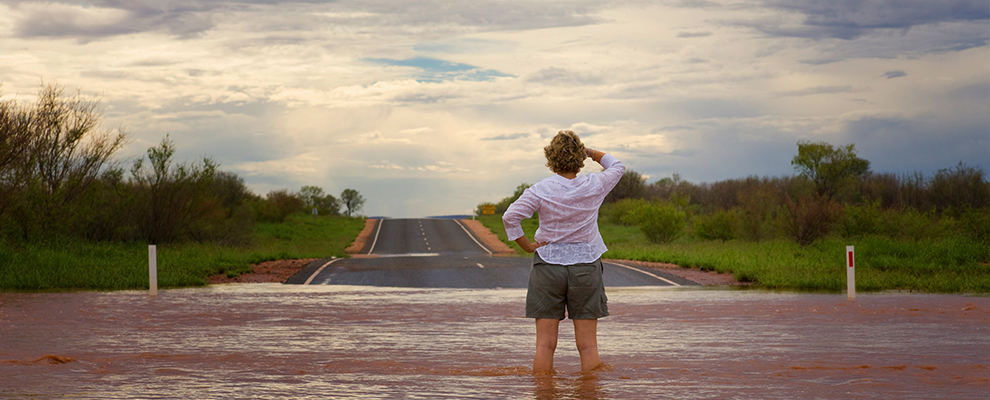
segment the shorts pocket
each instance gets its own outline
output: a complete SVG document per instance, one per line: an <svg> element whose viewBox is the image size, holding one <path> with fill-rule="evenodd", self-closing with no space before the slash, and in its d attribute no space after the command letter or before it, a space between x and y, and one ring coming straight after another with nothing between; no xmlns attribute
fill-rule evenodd
<svg viewBox="0 0 990 400"><path fill-rule="evenodd" d="M571 271L569 286L573 287L590 288L597 288L602 279L601 274L597 266L570 266Z"/></svg>

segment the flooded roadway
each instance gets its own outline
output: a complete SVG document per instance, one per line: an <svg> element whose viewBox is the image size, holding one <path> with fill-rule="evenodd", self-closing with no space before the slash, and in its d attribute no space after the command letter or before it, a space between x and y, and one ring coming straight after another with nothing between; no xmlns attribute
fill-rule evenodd
<svg viewBox="0 0 990 400"><path fill-rule="evenodd" d="M530 373L534 339L533 321L523 318L524 289L405 289L323 285L233 284L191 289L163 290L156 299L143 292L0 293L0 398L44 397L101 398L533 398L545 399L714 398L763 399L984 399L990 390L990 298L948 295L862 294L851 304L841 295L780 293L751 290L608 288L612 315L599 323L599 341L605 369L581 376L570 324L562 324L555 375L535 377Z"/></svg>

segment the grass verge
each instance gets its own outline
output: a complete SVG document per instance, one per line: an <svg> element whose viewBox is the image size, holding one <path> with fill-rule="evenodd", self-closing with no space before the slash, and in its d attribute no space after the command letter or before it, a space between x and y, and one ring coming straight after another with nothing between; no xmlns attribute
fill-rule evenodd
<svg viewBox="0 0 990 400"><path fill-rule="evenodd" d="M316 216L296 214L279 224L257 223L250 245L233 247L207 243L186 243L157 245L159 287L172 287L205 285L207 276L223 273L234 277L251 271L251 264L280 259L345 257L344 250L354 239L365 225L363 219L332 216ZM143 243L118 243L71 241L56 241L51 243L21 245L14 248L0 246L0 290L94 289L99 290L148 289L148 245Z"/></svg>
<svg viewBox="0 0 990 400"><path fill-rule="evenodd" d="M744 241L708 241L686 236L669 244L659 245L651 243L638 228L612 224L600 219L599 228L609 250L604 256L610 258L672 263L684 267L730 273L738 280L755 283L760 287L775 289L840 292L846 289L845 245L853 245L856 249L856 290L866 291L903 290L940 293L990 293L990 245L958 236L927 240L896 240L883 237L829 238L804 247L783 239L756 242ZM484 216L480 221L507 242L499 216ZM524 220L524 230L531 239L538 226L536 218ZM513 243L509 244L519 252L523 252Z"/></svg>

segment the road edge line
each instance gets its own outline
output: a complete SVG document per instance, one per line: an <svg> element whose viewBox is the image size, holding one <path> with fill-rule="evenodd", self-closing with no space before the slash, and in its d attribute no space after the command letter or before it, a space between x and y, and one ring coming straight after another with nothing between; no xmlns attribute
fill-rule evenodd
<svg viewBox="0 0 990 400"><path fill-rule="evenodd" d="M629 266L618 263L612 262L606 262L606 263L622 267L638 272L648 275L666 282L676 287L679 287L683 285L677 283L667 279L651 273Z"/></svg>
<svg viewBox="0 0 990 400"><path fill-rule="evenodd" d="M341 258L333 258L318 269L302 284L305 285L309 285L313 280L324 268L333 263L337 261L341 260Z"/></svg>
<svg viewBox="0 0 990 400"><path fill-rule="evenodd" d="M472 240L490 255L494 254L494 253L477 240L462 223L456 219L454 219L454 222L458 224Z"/></svg>
<svg viewBox="0 0 990 400"><path fill-rule="evenodd" d="M378 220L378 224L376 231L375 236L367 254L372 254L374 248L377 242L379 235L381 227L384 221L384 218Z"/></svg>

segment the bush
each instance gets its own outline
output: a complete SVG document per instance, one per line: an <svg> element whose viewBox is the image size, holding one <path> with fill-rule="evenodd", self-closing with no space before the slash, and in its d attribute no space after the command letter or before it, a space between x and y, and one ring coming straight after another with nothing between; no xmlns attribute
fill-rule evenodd
<svg viewBox="0 0 990 400"><path fill-rule="evenodd" d="M613 203L609 203L603 204L599 211L599 215L611 223L629 226L637 225L636 223L626 221L625 218L629 212L638 207L651 204L649 201L642 199L626 198Z"/></svg>
<svg viewBox="0 0 990 400"><path fill-rule="evenodd" d="M990 207L985 207L980 209L971 209L962 214L961 223L962 232L974 240L985 243L990 247Z"/></svg>
<svg viewBox="0 0 990 400"><path fill-rule="evenodd" d="M800 197L797 201L787 197L780 213L780 222L782 230L802 246L806 246L821 238L826 237L830 232L833 224L838 218L842 209L836 202L822 195Z"/></svg>
<svg viewBox="0 0 990 400"><path fill-rule="evenodd" d="M257 215L260 220L266 222L280 223L284 221L288 215L295 213L304 211L304 202L297 196L283 189L283 190L272 191L267 194L266 200L258 203Z"/></svg>
<svg viewBox="0 0 990 400"><path fill-rule="evenodd" d="M739 203L739 215L741 222L741 230L746 238L757 241L773 237L773 226L772 222L774 209L779 206L780 198L779 189L769 184L760 184L741 191L737 195Z"/></svg>
<svg viewBox="0 0 990 400"><path fill-rule="evenodd" d="M896 233L896 227L891 224L889 220L885 220L886 214L880 207L880 201L873 201L861 206L857 206L847 205L844 210L844 216L839 225L840 233L845 237L857 237L871 235L881 235L891 237Z"/></svg>
<svg viewBox="0 0 990 400"><path fill-rule="evenodd" d="M681 236L684 232L686 224L686 213L682 211L678 211L674 206L664 203L645 203L633 209L623 218L623 222L630 225L638 225L650 241L654 243L669 243Z"/></svg>
<svg viewBox="0 0 990 400"><path fill-rule="evenodd" d="M736 223L737 217L735 212L731 211L720 211L710 214L696 216L694 222L695 233L699 238L707 240L720 240L724 242L736 238Z"/></svg>

